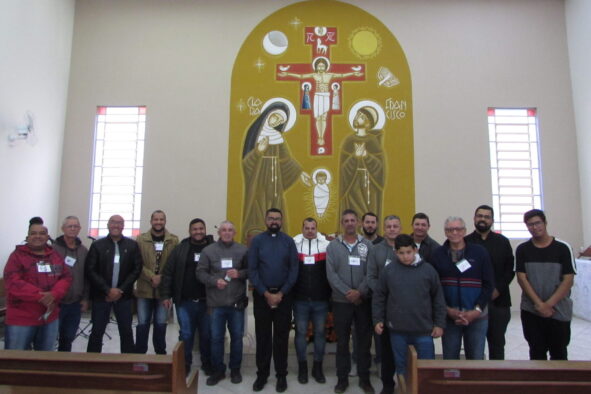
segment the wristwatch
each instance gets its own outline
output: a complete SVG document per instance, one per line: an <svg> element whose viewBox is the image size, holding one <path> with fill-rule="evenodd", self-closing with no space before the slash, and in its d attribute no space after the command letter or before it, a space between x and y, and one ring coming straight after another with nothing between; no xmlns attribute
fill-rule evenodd
<svg viewBox="0 0 591 394"><path fill-rule="evenodd" d="M474 307L474 311L475 310L481 313L483 312L479 305L477 305Z"/></svg>

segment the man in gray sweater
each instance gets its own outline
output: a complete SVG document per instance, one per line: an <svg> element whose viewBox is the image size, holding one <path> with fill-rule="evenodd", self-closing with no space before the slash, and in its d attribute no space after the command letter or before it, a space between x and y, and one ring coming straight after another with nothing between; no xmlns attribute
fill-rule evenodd
<svg viewBox="0 0 591 394"><path fill-rule="evenodd" d="M219 240L203 249L196 271L197 277L206 286L207 305L211 312L211 361L213 372L205 383L210 386L216 385L219 381L225 378L226 367L223 362L224 356L224 338L226 324L228 327L231 340L229 365L231 373L231 382L237 384L243 380L240 371L243 347L242 339L244 331L244 314L247 303L246 289L247 269L247 247L234 241L235 227L230 221L223 221L218 228Z"/></svg>
<svg viewBox="0 0 591 394"><path fill-rule="evenodd" d="M335 393L342 393L348 388L348 375L351 369L351 361L349 349L349 340L351 333L351 327L354 321L358 347L357 358L359 385L365 394L373 394L374 390L369 379L371 332L371 303L369 299L369 289L366 276L367 272L367 259L369 251L372 247L372 243L361 236L357 233L358 217L355 211L348 209L342 212L341 221L343 234L331 241L327 248L327 277L332 290L332 309L334 316L334 323L337 339L336 363L338 382L334 389Z"/></svg>

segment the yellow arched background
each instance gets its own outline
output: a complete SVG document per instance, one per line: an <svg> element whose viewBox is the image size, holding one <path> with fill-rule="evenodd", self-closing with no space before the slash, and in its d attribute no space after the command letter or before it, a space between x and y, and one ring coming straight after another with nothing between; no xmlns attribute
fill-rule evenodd
<svg viewBox="0 0 591 394"><path fill-rule="evenodd" d="M249 104L263 103L274 96L289 99L299 110L301 103L299 82L278 81L276 77L276 64L293 63L310 63L312 59L311 45L304 45L304 28L310 26L337 27L338 43L330 48L330 62L365 64L365 82L345 82L340 92L342 99L342 114L332 117L333 156L310 156L310 116L299 114L294 127L284 136L292 155L309 175L322 166L332 171L331 194L332 202L323 218L319 219L319 232L333 233L339 229L338 195L339 168L339 152L343 139L353 133L348 120L349 109L359 100L373 100L398 119L388 119L382 131L382 140L386 169L382 211L384 215L396 214L402 217L405 232L411 232L410 220L415 211L412 91L410 71L403 50L394 36L377 18L355 6L331 0L314 0L294 4L279 10L267 17L253 29L242 45L233 68L231 87L227 217L237 225L237 239L242 239L241 228L243 214L244 182L242 171L242 151L247 130L257 116L250 113ZM315 212L311 208L311 189L298 181L285 192L287 228L282 229L291 236L301 231L301 221ZM289 42L287 50L279 55L270 55L263 49L262 42L266 33L277 30L285 33ZM378 69L386 66L401 83L392 87L379 86Z"/></svg>

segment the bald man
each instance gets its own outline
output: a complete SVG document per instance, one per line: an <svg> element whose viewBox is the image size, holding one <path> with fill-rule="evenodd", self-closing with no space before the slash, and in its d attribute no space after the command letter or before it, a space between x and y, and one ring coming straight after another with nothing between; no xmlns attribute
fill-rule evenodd
<svg viewBox="0 0 591 394"><path fill-rule="evenodd" d="M114 310L120 336L121 353L133 353L135 350L132 327L132 314L133 286L140 274L143 265L140 251L137 242L127 237L123 236L124 220L120 215L112 215L107 224L109 232L107 236L94 242L91 246L87 256L86 265L86 275L90 283L90 295L92 302L92 320L93 324L88 343L87 351L100 353L102 349L102 339L110 319L111 308Z"/></svg>

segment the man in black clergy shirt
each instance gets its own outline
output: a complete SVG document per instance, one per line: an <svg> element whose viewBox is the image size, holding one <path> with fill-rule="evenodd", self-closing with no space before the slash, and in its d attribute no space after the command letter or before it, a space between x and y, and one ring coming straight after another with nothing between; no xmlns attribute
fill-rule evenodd
<svg viewBox="0 0 591 394"><path fill-rule="evenodd" d="M272 208L266 211L265 220L267 230L253 238L248 253L248 272L249 278L254 288L253 294L255 323L257 378L253 385L253 391L261 391L264 387L270 373L270 362L273 355L277 380L276 387L276 392L284 392L287 388L286 375L289 332L292 318L293 295L291 291L298 277L298 259L296 246L292 238L286 234L280 231L282 222L282 212L278 209Z"/></svg>
<svg viewBox="0 0 591 394"><path fill-rule="evenodd" d="M495 278L495 287L493 291L492 300L489 304L489 321L487 333L487 339L490 360L504 360L505 333L511 317L511 302L509 286L515 275L514 270L514 255L509 241L506 237L491 230L494 222L494 213L493 208L487 205L481 205L475 210L474 221L475 231L464 238L468 242L478 244L484 247L488 252L490 256Z"/></svg>

